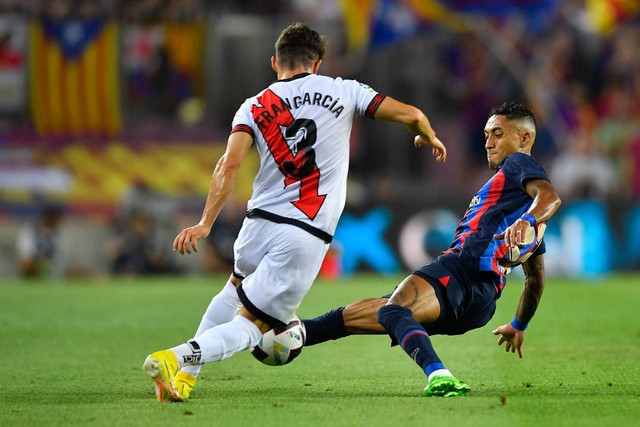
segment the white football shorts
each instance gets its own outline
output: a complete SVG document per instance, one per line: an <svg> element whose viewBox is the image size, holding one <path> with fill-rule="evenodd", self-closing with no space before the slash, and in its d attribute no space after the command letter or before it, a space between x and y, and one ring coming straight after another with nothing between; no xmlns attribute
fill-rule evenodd
<svg viewBox="0 0 640 427"><path fill-rule="evenodd" d="M275 326L269 317L286 324L293 318L300 304L316 278L329 246L326 242L302 229L292 225L276 223L260 218L245 218L240 232L234 244L234 273L244 277L239 294L244 293L245 300L243 305L255 316Z"/></svg>

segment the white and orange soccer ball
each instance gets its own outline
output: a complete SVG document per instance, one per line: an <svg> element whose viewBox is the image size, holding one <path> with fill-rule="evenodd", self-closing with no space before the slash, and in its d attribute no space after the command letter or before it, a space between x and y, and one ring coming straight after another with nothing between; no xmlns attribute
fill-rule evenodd
<svg viewBox="0 0 640 427"><path fill-rule="evenodd" d="M304 344L305 336L305 331L304 324L296 315L284 329L272 329L263 334L263 336L257 345L252 349L251 353L256 359L265 364L272 366L281 366L289 363L301 353Z"/></svg>

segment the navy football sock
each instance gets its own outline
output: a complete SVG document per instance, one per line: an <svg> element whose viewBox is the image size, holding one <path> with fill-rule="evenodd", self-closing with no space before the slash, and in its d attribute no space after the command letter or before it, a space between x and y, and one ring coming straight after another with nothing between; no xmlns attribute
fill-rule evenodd
<svg viewBox="0 0 640 427"><path fill-rule="evenodd" d="M435 351L431 343L429 336L423 327L413 318L411 310L405 307L393 304L382 306L378 313L378 321L400 345L407 354L420 366L427 376L432 372L438 369L444 369L444 366Z"/></svg>
<svg viewBox="0 0 640 427"><path fill-rule="evenodd" d="M341 308L335 309L313 319L307 319L303 320L306 332L305 346L309 346L321 343L330 340L334 340L348 336L344 323L344 320L342 314L344 307Z"/></svg>

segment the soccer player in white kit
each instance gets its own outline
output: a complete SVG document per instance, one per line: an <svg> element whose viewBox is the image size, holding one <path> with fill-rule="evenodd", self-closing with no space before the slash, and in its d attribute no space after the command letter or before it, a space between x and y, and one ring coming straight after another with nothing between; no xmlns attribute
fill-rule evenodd
<svg viewBox="0 0 640 427"><path fill-rule="evenodd" d="M323 76L316 74L324 56L324 37L303 24L297 23L285 28L275 44L276 55L270 61L278 80L257 95L247 99L235 114L225 153L215 166L206 203L199 223L180 232L172 245L180 254L197 252L197 241L208 235L217 216L234 187L239 169L250 149L255 145L260 157L260 167L254 182L245 220L234 245L234 269L224 289L212 299L193 338L173 348L152 353L144 362L143 369L154 380L158 401L182 401L189 397L202 364L219 361L257 344L263 333L274 327L283 327L291 320L318 273L345 204L349 156L349 140L354 117L361 116L403 123L414 136L415 147L430 146L437 161L445 162L447 150L436 135L424 113L417 108L383 95L357 81Z"/></svg>

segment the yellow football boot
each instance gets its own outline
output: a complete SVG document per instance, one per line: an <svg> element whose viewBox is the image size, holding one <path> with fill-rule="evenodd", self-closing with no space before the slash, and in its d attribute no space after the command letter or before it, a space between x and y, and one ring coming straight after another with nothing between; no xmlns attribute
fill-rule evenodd
<svg viewBox="0 0 640 427"><path fill-rule="evenodd" d="M180 370L174 378L174 384L176 389L184 401L188 399L192 390L195 385L197 378L189 373Z"/></svg>
<svg viewBox="0 0 640 427"><path fill-rule="evenodd" d="M155 384L156 390L156 394L158 401L162 402L171 401L182 401L184 400L176 388L175 383L175 377L179 367L178 359L172 351L168 350L162 350L151 354L146 359L142 367L145 372L151 377Z"/></svg>

